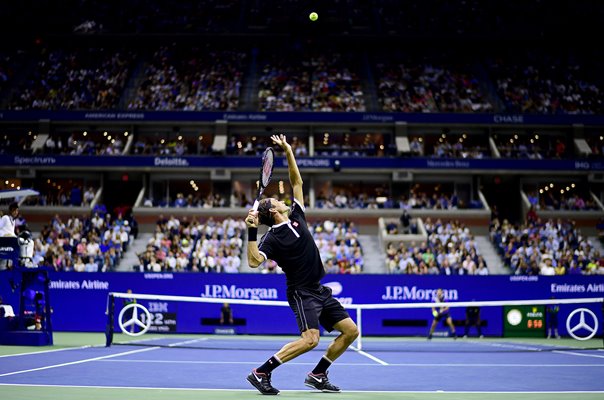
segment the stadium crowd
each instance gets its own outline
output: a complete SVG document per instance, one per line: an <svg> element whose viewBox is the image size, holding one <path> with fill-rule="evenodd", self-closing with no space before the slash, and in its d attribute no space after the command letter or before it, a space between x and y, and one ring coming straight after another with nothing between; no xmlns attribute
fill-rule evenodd
<svg viewBox="0 0 604 400"><path fill-rule="evenodd" d="M187 271L209 273L238 273L241 263L243 242L244 222L228 217L220 222L211 217L204 222L194 218L190 220L186 217L178 218L171 216L167 218L162 215L158 219L153 237L149 241L144 252L138 254L140 265L142 271L160 272L183 272Z"/></svg>
<svg viewBox="0 0 604 400"><path fill-rule="evenodd" d="M143 81L137 90L136 96L128 105L128 109L139 110L157 110L204 111L213 110L232 111L238 109L241 88L243 83L246 60L246 53L234 51L216 50L201 48L189 48L174 46L162 46L154 55L144 73Z"/></svg>
<svg viewBox="0 0 604 400"><path fill-rule="evenodd" d="M475 135L471 136L465 133L455 134L450 134L450 129L445 129L441 135L410 135L409 140L410 154L417 156L425 156L435 158L464 158L479 159L492 157L488 148L488 144L484 138L480 138Z"/></svg>
<svg viewBox="0 0 604 400"><path fill-rule="evenodd" d="M560 219L543 221L539 219L522 224L513 224L506 220L500 221L496 219L491 222L490 233L491 239L497 248L506 265L517 275L583 275L604 274L604 257L596 251L592 244L576 227L574 221L565 221Z"/></svg>
<svg viewBox="0 0 604 400"><path fill-rule="evenodd" d="M591 196L587 190L586 194L578 193L570 193L570 190L566 190L565 193L559 193L565 189L558 189L559 185L553 185L547 190L539 190L539 194L536 190L527 192L527 197L531 205L536 211L541 210L551 210L588 211L600 210L599 206ZM567 185L562 184L561 186L572 190L575 186L574 182Z"/></svg>
<svg viewBox="0 0 604 400"><path fill-rule="evenodd" d="M149 59L131 47L57 46L17 53L36 67L24 80L14 80L15 66L29 63L15 60L13 53L0 56L0 91L11 110L103 110L125 108L132 110L181 111L242 111L241 106L258 111L385 112L449 113L454 112L474 113L602 114L604 92L597 80L589 77L593 74L577 64L565 63L563 57L549 56L550 65L542 66L522 60L478 59L467 65L458 65L453 62L432 61L430 53L381 56L379 50L366 49L367 56L374 61L375 69L361 62L351 50L316 49L297 43L289 53L277 48L250 51L220 50L210 44L193 46L177 41L169 45L157 44Z"/></svg>
<svg viewBox="0 0 604 400"><path fill-rule="evenodd" d="M589 79L578 63L564 63L562 58L546 57L542 60L528 60L526 64L522 64L517 57L514 62L498 59L491 61L489 69L497 86L499 96L504 102L507 110L511 112L529 114L602 114L604 110L602 102L602 91L594 79Z"/></svg>
<svg viewBox="0 0 604 400"><path fill-rule="evenodd" d="M398 199L390 196L385 193L377 195L372 195L365 193L360 193L354 194L350 191L344 190L335 190L328 193L320 192L316 199L315 207L323 209L427 209L442 210L464 208L466 207L455 193L442 193L434 192L431 195L425 192L410 191L409 195L401 195ZM482 205L475 204L477 208Z"/></svg>
<svg viewBox="0 0 604 400"><path fill-rule="evenodd" d="M15 94L9 105L9 109L18 110L42 109L48 110L109 109L116 108L119 102L136 54L129 50L113 50L91 47L87 48L70 49L66 48L46 49L42 51L36 68L26 82Z"/></svg>
<svg viewBox="0 0 604 400"><path fill-rule="evenodd" d="M361 112L366 111L364 95L359 76L354 67L354 63L347 59L342 54L332 53L331 54L305 55L300 59L291 56L276 55L262 66L258 86L259 111L289 111L348 112L352 111Z"/></svg>
<svg viewBox="0 0 604 400"><path fill-rule="evenodd" d="M561 137L549 137L537 134L515 134L513 135L493 135L496 146L502 158L537 159L562 159L572 157L572 152L565 143L565 139Z"/></svg>
<svg viewBox="0 0 604 400"><path fill-rule="evenodd" d="M364 264L363 255L363 251L359 241L358 230L353 222L343 221L333 221L328 219L323 221L314 223L309 227L320 253L326 272L330 274L354 274L363 272Z"/></svg>
<svg viewBox="0 0 604 400"><path fill-rule="evenodd" d="M23 204L30 206L63 206L86 207L90 207L96 195L97 189L91 186L84 188L80 182L73 183L68 181L63 182L48 182L44 187L39 189L40 194L37 196L31 196L26 198Z"/></svg>
<svg viewBox="0 0 604 400"><path fill-rule="evenodd" d="M417 61L408 56L400 56L401 62L389 61L378 61L376 74L378 78L377 87L381 111L392 112L418 112L422 113L441 112L491 112L495 109L480 86L480 81L466 72L459 72L450 67Z"/></svg>
<svg viewBox="0 0 604 400"><path fill-rule="evenodd" d="M57 271L94 272L105 272L115 270L132 240L130 222L120 214L114 217L104 211L100 206L91 216L71 216L65 221L57 215L46 225L42 229L39 235L34 240L33 266L46 267Z"/></svg>
<svg viewBox="0 0 604 400"><path fill-rule="evenodd" d="M407 244L401 241L398 245L389 242L386 251L386 268L391 273L430 275L488 275L489 271L485 261L479 251L474 238L468 227L457 221L449 221L438 219L433 222L431 218L427 218L424 223L428 236L427 242Z"/></svg>

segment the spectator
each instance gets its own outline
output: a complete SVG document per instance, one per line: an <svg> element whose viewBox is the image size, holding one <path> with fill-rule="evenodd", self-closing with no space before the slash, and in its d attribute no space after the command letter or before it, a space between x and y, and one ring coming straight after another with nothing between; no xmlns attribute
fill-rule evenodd
<svg viewBox="0 0 604 400"><path fill-rule="evenodd" d="M19 214L19 208L18 203L14 202L9 205L8 210L8 214L4 215L0 218L0 237L16 237L16 220Z"/></svg>
<svg viewBox="0 0 604 400"><path fill-rule="evenodd" d="M401 214L400 220L402 228L402 233L405 234L409 234L410 232L411 218L407 211L408 210L404 210L402 216Z"/></svg>
<svg viewBox="0 0 604 400"><path fill-rule="evenodd" d="M527 212L526 219L526 221L527 225L536 223L538 220L539 219L534 206L532 204Z"/></svg>

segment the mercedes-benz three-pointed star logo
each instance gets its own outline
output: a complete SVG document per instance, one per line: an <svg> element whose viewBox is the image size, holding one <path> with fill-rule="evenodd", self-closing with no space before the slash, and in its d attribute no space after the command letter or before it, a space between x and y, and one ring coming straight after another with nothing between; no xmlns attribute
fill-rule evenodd
<svg viewBox="0 0 604 400"><path fill-rule="evenodd" d="M569 314L566 321L566 327L569 335L578 340L587 340L596 335L599 325L597 316L590 310L586 308L579 308ZM577 331L588 332L587 336L577 334ZM578 319L573 317L579 313Z"/></svg>
<svg viewBox="0 0 604 400"><path fill-rule="evenodd" d="M132 303L125 306L121 311L118 317L118 324L123 333L132 336L140 336L147 332L151 325L151 316L146 307L136 303ZM128 310L133 310L127 321L122 320ZM141 330L137 332L133 331L135 326L138 326ZM141 318L143 312L145 316L145 319ZM142 312L142 313L139 313L139 308ZM131 328L133 329L126 329Z"/></svg>

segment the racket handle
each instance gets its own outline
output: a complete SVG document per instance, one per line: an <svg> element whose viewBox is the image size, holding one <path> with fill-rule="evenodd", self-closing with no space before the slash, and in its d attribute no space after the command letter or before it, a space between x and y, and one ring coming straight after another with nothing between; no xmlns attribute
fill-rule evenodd
<svg viewBox="0 0 604 400"><path fill-rule="evenodd" d="M252 209L254 212L257 211L259 204L259 200L256 199L253 205Z"/></svg>

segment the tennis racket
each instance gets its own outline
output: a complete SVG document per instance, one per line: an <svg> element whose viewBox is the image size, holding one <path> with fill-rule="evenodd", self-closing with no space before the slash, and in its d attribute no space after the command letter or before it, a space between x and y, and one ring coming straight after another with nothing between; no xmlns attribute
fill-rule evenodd
<svg viewBox="0 0 604 400"><path fill-rule="evenodd" d="M268 147L263 153L262 158L262 164L260 172L260 176L257 194L255 201L253 205L253 211L257 210L259 205L259 201L264 191L269 184L272 176L274 164L274 151L272 147Z"/></svg>

